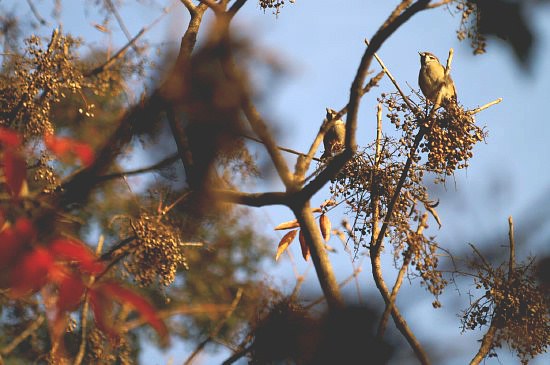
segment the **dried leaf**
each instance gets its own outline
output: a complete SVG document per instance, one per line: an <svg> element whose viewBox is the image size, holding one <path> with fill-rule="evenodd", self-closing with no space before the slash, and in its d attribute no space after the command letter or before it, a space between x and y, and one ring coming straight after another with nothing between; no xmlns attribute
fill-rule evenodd
<svg viewBox="0 0 550 365"><path fill-rule="evenodd" d="M439 228L443 227L442 226L441 221L436 210L432 206L428 205L425 205L426 209L430 212L438 224Z"/></svg>
<svg viewBox="0 0 550 365"><path fill-rule="evenodd" d="M306 262L307 262L310 256L310 250L305 240L305 238L301 230L300 229L299 240L301 247L302 255Z"/></svg>
<svg viewBox="0 0 550 365"><path fill-rule="evenodd" d="M291 220L293 221L288 221L280 224L273 229L276 230L284 230L296 228L300 227L299 222L298 224L297 220Z"/></svg>
<svg viewBox="0 0 550 365"><path fill-rule="evenodd" d="M279 258L282 253L287 249L290 244L294 239L298 231L299 230L294 230L285 234L279 243L275 260L278 261Z"/></svg>
<svg viewBox="0 0 550 365"><path fill-rule="evenodd" d="M319 218L319 225L321 233L325 242L329 240L330 239L331 229L331 223L329 218L324 214L322 214Z"/></svg>
<svg viewBox="0 0 550 365"><path fill-rule="evenodd" d="M321 213L322 211L322 209L318 207L314 208L312 208L311 211L313 213Z"/></svg>

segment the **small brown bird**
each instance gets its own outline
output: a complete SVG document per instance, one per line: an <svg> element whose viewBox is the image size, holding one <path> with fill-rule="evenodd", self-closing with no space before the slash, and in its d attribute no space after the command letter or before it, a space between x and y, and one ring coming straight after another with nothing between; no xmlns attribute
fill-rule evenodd
<svg viewBox="0 0 550 365"><path fill-rule="evenodd" d="M441 101L443 105L450 102L456 102L456 92L454 83L449 74L447 78L445 78L445 69L436 56L428 52L419 52L421 67L419 73L418 82L421 90L426 99L434 103L436 102L439 89L442 95Z"/></svg>
<svg viewBox="0 0 550 365"><path fill-rule="evenodd" d="M344 146L345 136L345 122L339 119L334 122L334 123L327 131L324 136L323 142L324 144L324 152L321 158L327 158L333 156L337 152L341 150ZM327 108L326 119L330 121L338 114L334 109Z"/></svg>

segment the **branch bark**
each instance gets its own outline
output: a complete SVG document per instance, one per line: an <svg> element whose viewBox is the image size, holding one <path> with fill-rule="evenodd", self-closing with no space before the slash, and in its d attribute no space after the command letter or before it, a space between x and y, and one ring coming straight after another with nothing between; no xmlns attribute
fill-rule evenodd
<svg viewBox="0 0 550 365"><path fill-rule="evenodd" d="M309 201L293 208L294 213L300 224L305 240L309 247L311 255L321 287L327 301L329 308L333 309L337 309L344 306L344 302L330 262L326 252L323 239L312 214Z"/></svg>

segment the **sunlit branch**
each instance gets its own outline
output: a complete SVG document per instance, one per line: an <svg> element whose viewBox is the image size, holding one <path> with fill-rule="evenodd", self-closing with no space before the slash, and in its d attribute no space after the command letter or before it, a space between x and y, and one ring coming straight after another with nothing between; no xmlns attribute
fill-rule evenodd
<svg viewBox="0 0 550 365"><path fill-rule="evenodd" d="M443 0L436 3L430 4L426 7L428 8L436 8L445 5L449 3L454 0Z"/></svg>
<svg viewBox="0 0 550 365"><path fill-rule="evenodd" d="M468 111L467 113L471 115L476 114L488 108L501 102L502 102L503 98L499 98L482 106L472 110Z"/></svg>

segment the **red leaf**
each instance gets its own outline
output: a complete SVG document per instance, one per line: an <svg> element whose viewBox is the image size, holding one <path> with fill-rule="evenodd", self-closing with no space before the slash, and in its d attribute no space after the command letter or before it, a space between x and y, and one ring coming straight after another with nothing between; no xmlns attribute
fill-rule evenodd
<svg viewBox="0 0 550 365"><path fill-rule="evenodd" d="M2 269L9 265L17 257L20 252L22 247L21 243L18 239L15 230L10 227L0 232L0 269Z"/></svg>
<svg viewBox="0 0 550 365"><path fill-rule="evenodd" d="M168 331L166 326L162 320L158 316L153 306L143 297L134 292L115 283L102 283L97 289L107 295L118 299L121 303L129 305L139 312L143 317L157 332L162 339L166 339L168 335Z"/></svg>
<svg viewBox="0 0 550 365"><path fill-rule="evenodd" d="M60 283L58 284L59 292L57 304L58 308L60 312L67 311L73 311L77 309L81 301L84 291L85 287L81 279L77 276L68 274L64 276Z"/></svg>
<svg viewBox="0 0 550 365"><path fill-rule="evenodd" d="M54 262L53 258L49 252L43 248L37 248L25 256L15 265L11 275L12 275L11 296L17 298L36 291L46 284L48 273Z"/></svg>
<svg viewBox="0 0 550 365"><path fill-rule="evenodd" d="M19 218L13 227L8 227L0 232L0 268L3 268L13 264L16 259L34 238L36 234L31 221L25 218Z"/></svg>
<svg viewBox="0 0 550 365"><path fill-rule="evenodd" d="M17 234L19 239L24 242L30 242L36 238L37 233L31 220L21 217L16 220L15 226L15 230Z"/></svg>
<svg viewBox="0 0 550 365"><path fill-rule="evenodd" d="M26 176L26 164L24 159L17 153L9 150L4 150L4 173L8 187L10 191L12 196L19 196L23 182Z"/></svg>
<svg viewBox="0 0 550 365"><path fill-rule="evenodd" d="M0 127L0 143L7 147L13 148L14 149L20 146L22 142L20 135L16 132L9 129L8 128Z"/></svg>
<svg viewBox="0 0 550 365"><path fill-rule="evenodd" d="M94 288L90 288L88 292L89 297L92 310L94 314L94 319L97 326L101 331L107 334L112 338L116 337L116 333L113 327L108 324L112 323L111 316L111 301L105 293L101 291Z"/></svg>
<svg viewBox="0 0 550 365"><path fill-rule="evenodd" d="M67 260L76 261L79 263L79 267L85 272L93 274L99 274L104 270L105 266L103 263L97 260L94 254L89 248L79 241L67 238L63 238L61 239L57 239L52 242L49 247L51 252L58 258Z"/></svg>
<svg viewBox="0 0 550 365"><path fill-rule="evenodd" d="M85 166L89 166L94 160L94 152L92 148L88 145L83 143L78 143L73 146L74 150L74 152L79 158Z"/></svg>
<svg viewBox="0 0 550 365"><path fill-rule="evenodd" d="M44 142L47 148L53 153L62 159L70 158L73 154L79 158L85 166L93 163L94 155L92 148L87 144L65 137L57 137L52 134L46 134L44 137Z"/></svg>

